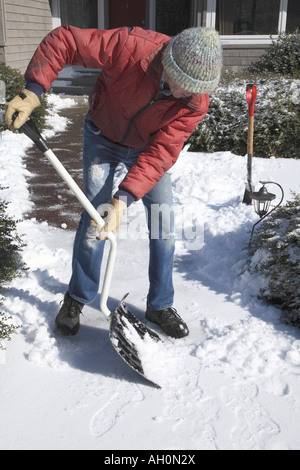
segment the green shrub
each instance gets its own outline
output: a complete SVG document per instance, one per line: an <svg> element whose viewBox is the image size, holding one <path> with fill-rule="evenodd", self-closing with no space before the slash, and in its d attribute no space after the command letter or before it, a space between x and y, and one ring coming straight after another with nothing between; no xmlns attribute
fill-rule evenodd
<svg viewBox="0 0 300 470"><path fill-rule="evenodd" d="M284 33L280 34L277 40L273 40L272 44L260 58L257 62L253 63L248 69L248 71L253 73L262 72L274 72L283 75L288 75L296 77L300 77L300 31L296 30L293 34L286 34Z"/></svg>
<svg viewBox="0 0 300 470"><path fill-rule="evenodd" d="M19 327L12 324L11 321L12 317L8 316L7 316L2 312L0 310L0 350L4 350L5 348L3 345L3 341L10 341L11 339L11 335L16 332L16 331ZM0 301L0 306L4 304Z"/></svg>
<svg viewBox="0 0 300 470"><path fill-rule="evenodd" d="M23 75L19 71L12 68L0 62L0 80L4 82L6 86L6 101L9 102L17 94L19 90L23 89L25 85L25 81ZM35 121L40 131L43 131L46 127L46 118L48 105L46 95L42 95L40 99L41 103L41 106L35 109L32 114L32 117ZM6 130L6 125L0 123L0 131Z"/></svg>
<svg viewBox="0 0 300 470"><path fill-rule="evenodd" d="M187 142L190 144L189 150L206 152L229 151L238 155L247 155L248 124L248 104L246 100L246 87L248 83L255 83L257 87L257 97L255 105L254 128L254 156L266 158L273 156L285 158L300 158L300 81L272 74L257 74L245 72L239 74L227 73L223 76L219 87L211 97L210 106L207 114L197 127Z"/></svg>
<svg viewBox="0 0 300 470"><path fill-rule="evenodd" d="M225 73L222 78L219 88L212 94L210 107L206 117L200 123L188 141L190 145L189 151L213 152L218 151L229 151L244 156L247 152L248 105L246 101L246 83L255 83L258 87L258 94L255 106L254 133L254 156L267 158L273 156L287 158L300 158L300 31L298 30L292 34L280 34L278 40L274 41L258 61L239 74Z"/></svg>
<svg viewBox="0 0 300 470"><path fill-rule="evenodd" d="M16 277L20 275L25 266L20 257L20 251L22 247L22 241L17 232L15 220L10 217L6 214L7 203L0 200L0 291L3 291L4 287ZM2 349L1 340L9 340L12 332L14 332L17 327L9 322L11 318L7 316L2 312L0 312L0 349ZM3 297L0 301L0 306L3 305Z"/></svg>
<svg viewBox="0 0 300 470"><path fill-rule="evenodd" d="M8 204L0 199L0 287L14 278L22 265L19 254L20 250L22 247L22 243L21 239L17 233L16 222L15 220L6 214L6 209Z"/></svg>
<svg viewBox="0 0 300 470"><path fill-rule="evenodd" d="M282 309L283 313L282 318L284 322L298 326L300 326L300 212L300 194L293 194L293 200L288 202L283 206L275 210L269 217L264 220L254 233L250 250L251 260L249 271L253 274L258 274L263 277L264 281L262 281L263 286L260 291L261 298L274 305Z"/></svg>

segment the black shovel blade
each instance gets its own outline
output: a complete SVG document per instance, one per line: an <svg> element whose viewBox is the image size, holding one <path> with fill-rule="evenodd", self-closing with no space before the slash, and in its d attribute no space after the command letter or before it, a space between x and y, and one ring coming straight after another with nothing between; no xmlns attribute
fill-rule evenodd
<svg viewBox="0 0 300 470"><path fill-rule="evenodd" d="M245 188L245 190L243 200L242 202L248 205L251 205L252 203L252 198L251 196L254 191L254 186L248 182Z"/></svg>
<svg viewBox="0 0 300 470"><path fill-rule="evenodd" d="M252 203L251 194L248 188L246 188L244 193L243 202L244 204L251 205Z"/></svg>
<svg viewBox="0 0 300 470"><path fill-rule="evenodd" d="M134 316L122 300L112 313L109 336L112 345L116 351L120 356L130 367L147 380L153 383L155 386L160 388L158 384L154 383L151 379L145 375L142 360L133 339L134 336L138 335L139 339L143 341L147 334L147 342L152 341L157 342L161 341L159 336Z"/></svg>

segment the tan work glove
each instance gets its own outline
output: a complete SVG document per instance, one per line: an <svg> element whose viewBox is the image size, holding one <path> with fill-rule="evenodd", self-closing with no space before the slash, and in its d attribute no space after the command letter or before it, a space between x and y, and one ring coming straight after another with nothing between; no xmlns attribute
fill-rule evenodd
<svg viewBox="0 0 300 470"><path fill-rule="evenodd" d="M96 238L100 241L105 240L107 237L108 233L116 233L119 228L120 222L127 208L127 204L123 201L121 199L117 199L113 197L109 204L102 205L100 214L103 218L105 222L105 226L101 229L99 229L99 236ZM91 226L98 228L97 224L93 219L91 222Z"/></svg>
<svg viewBox="0 0 300 470"><path fill-rule="evenodd" d="M7 103L7 108L5 117L5 121L10 130L17 133L19 128L28 120L30 115L34 109L41 105L40 101L35 93L25 89L23 89L20 94L14 97L11 101ZM18 113L18 115L13 122L13 117L14 113ZM23 100L21 96L25 96Z"/></svg>

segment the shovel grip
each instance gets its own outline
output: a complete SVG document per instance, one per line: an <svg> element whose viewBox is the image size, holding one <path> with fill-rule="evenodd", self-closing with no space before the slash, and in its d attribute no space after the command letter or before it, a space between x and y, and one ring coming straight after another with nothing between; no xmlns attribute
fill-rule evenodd
<svg viewBox="0 0 300 470"><path fill-rule="evenodd" d="M42 137L34 121L30 118L29 119L29 120L22 125L18 130L19 132L23 133L33 141L41 152L46 152L49 148L46 142ZM13 116L14 121L17 116L17 111Z"/></svg>
<svg viewBox="0 0 300 470"><path fill-rule="evenodd" d="M246 91L246 96L248 104L248 112L249 116L254 116L254 105L256 100L257 94L257 86L254 84L247 84Z"/></svg>

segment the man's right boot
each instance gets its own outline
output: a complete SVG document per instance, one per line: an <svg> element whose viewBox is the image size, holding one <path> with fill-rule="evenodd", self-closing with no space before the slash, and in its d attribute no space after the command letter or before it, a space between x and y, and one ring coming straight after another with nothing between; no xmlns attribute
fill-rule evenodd
<svg viewBox="0 0 300 470"><path fill-rule="evenodd" d="M56 318L55 323L56 329L58 333L63 336L73 336L77 334L79 330L80 326L80 315L82 311L84 304L70 297L68 291L65 295L63 304Z"/></svg>

